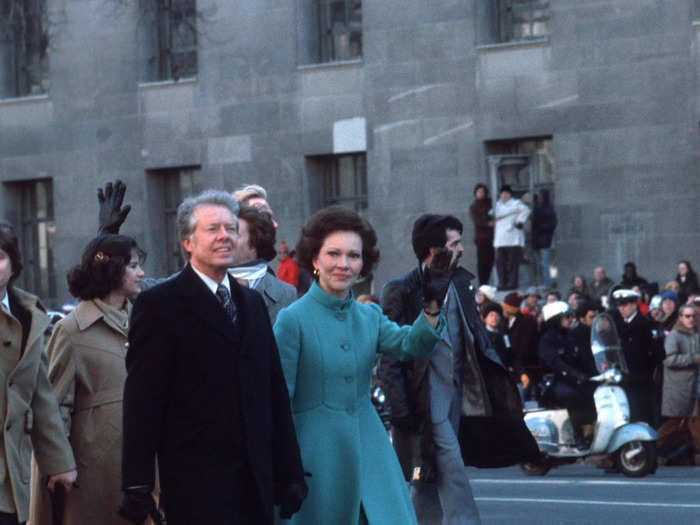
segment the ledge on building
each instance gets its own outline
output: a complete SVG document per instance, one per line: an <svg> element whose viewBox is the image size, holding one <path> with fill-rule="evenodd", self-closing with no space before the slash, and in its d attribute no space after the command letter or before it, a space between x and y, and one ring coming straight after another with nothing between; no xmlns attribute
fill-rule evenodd
<svg viewBox="0 0 700 525"><path fill-rule="evenodd" d="M49 101L49 96L47 92L43 94L29 95L25 96L8 98L0 98L0 106L5 106L18 104L35 103L44 102Z"/></svg>
<svg viewBox="0 0 700 525"><path fill-rule="evenodd" d="M478 45L476 48L479 51L486 51L512 49L532 47L549 45L550 42L548 37L541 37L543 38L516 40L512 41Z"/></svg>
<svg viewBox="0 0 700 525"><path fill-rule="evenodd" d="M176 80L171 79L167 80L147 82L142 82L138 83L138 89L150 89L154 88L167 87L179 85L191 85L197 83L197 76L193 77L187 77Z"/></svg>
<svg viewBox="0 0 700 525"><path fill-rule="evenodd" d="M351 66L362 65L364 60L360 57L360 58L320 63L298 65L296 70L303 71L309 71L333 68L339 68Z"/></svg>

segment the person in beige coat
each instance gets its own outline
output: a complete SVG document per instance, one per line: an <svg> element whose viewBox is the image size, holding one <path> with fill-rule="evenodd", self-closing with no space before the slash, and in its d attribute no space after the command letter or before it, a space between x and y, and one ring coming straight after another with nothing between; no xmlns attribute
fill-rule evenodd
<svg viewBox="0 0 700 525"><path fill-rule="evenodd" d="M93 239L84 250L81 264L70 270L67 277L70 293L81 300L74 311L56 325L47 349L50 362L49 377L59 401L67 434L77 461L80 486L66 497L62 524L67 525L97 524L104 525L121 525L125 523L116 512L121 498L120 479L121 468L122 400L126 372L125 359L127 347L128 323L131 307L129 297L139 294L144 273L140 266L144 254L131 237L108 234ZM52 523L50 506L37 486L37 497L32 506L32 525L48 525Z"/></svg>
<svg viewBox="0 0 700 525"><path fill-rule="evenodd" d="M17 236L9 223L0 222L0 416L2 423L0 450L0 525L12 525L26 522L29 513L31 453L33 449L41 472L52 490L58 481L69 491L76 479L75 462L69 444L62 433L61 418L56 400L47 377L47 367L44 352L44 331L50 323L37 297L12 285L22 268Z"/></svg>

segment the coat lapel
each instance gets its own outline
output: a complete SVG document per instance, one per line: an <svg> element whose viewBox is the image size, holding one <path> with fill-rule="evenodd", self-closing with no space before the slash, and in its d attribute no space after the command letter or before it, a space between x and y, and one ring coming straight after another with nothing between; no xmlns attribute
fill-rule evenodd
<svg viewBox="0 0 700 525"><path fill-rule="evenodd" d="M185 308L201 320L213 330L221 334L235 344L237 340L233 324L226 314L218 299L194 271L188 263L181 273L176 277L180 282ZM237 284L230 279L232 291ZM240 322L242 313L239 307L239 320Z"/></svg>

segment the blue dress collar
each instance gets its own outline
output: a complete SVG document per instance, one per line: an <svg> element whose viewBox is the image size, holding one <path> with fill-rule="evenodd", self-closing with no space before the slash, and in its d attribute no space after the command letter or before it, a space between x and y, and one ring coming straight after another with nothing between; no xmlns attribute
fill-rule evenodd
<svg viewBox="0 0 700 525"><path fill-rule="evenodd" d="M312 298L324 306L334 310L346 310L354 303L354 295L351 289L349 292L348 297L344 300L338 298L326 292L320 287L316 281L314 281L311 286L308 292Z"/></svg>

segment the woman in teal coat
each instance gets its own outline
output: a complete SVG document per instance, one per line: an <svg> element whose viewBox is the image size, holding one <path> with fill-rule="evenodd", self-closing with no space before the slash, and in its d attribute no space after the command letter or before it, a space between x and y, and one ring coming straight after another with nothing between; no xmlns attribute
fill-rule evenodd
<svg viewBox="0 0 700 525"><path fill-rule="evenodd" d="M367 222L354 212L337 205L317 212L303 229L297 252L301 264L314 273L316 280L306 294L279 314L274 329L292 405L292 411L305 470L310 472L308 496L300 510L288 523L310 525L323 524L346 525L405 525L417 522L400 466L381 422L370 400L371 371L376 352L388 353L400 359L426 358L439 339L443 324L438 313L448 282L447 272L433 271L426 279L428 285L426 307L412 326L400 327L386 318L376 304L364 305L354 301L351 287L359 277L367 275L379 258L374 230Z"/></svg>

